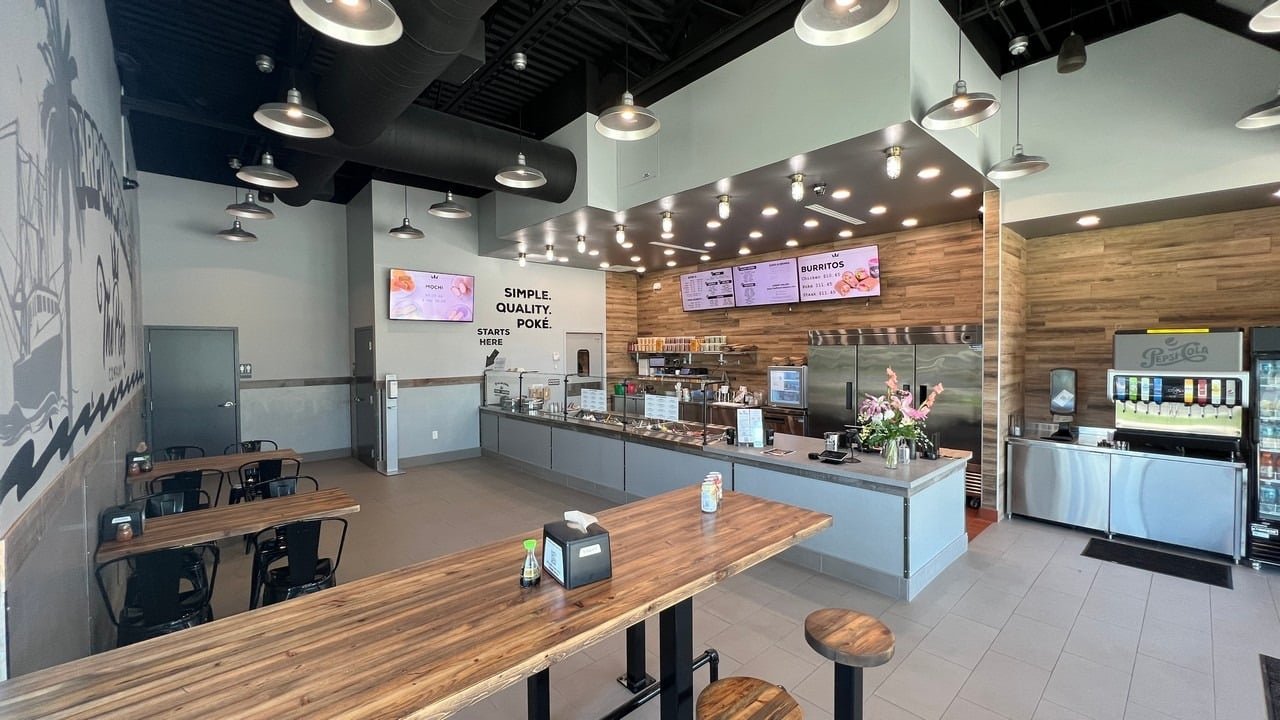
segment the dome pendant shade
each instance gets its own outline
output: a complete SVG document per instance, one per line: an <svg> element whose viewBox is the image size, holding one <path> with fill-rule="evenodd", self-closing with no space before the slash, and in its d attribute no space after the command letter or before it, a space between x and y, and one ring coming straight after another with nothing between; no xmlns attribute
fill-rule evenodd
<svg viewBox="0 0 1280 720"><path fill-rule="evenodd" d="M435 216L450 219L463 219L471 217L471 212L466 208L453 200L452 191L448 191L444 201L431 205L427 212Z"/></svg>
<svg viewBox="0 0 1280 720"><path fill-rule="evenodd" d="M416 228L411 225L408 216L403 219L402 225L391 229L388 233L390 236L402 239L423 239L425 236L424 232Z"/></svg>
<svg viewBox="0 0 1280 720"><path fill-rule="evenodd" d="M246 194L245 201L234 203L225 207L227 213L235 217L258 220L273 220L275 216L273 211L255 202L254 193L250 191Z"/></svg>
<svg viewBox="0 0 1280 720"><path fill-rule="evenodd" d="M797 15L794 24L795 33L806 43L818 46L835 46L854 42L868 37L886 25L896 14L900 0L808 0Z"/></svg>
<svg viewBox="0 0 1280 720"><path fill-rule="evenodd" d="M234 242L253 242L258 240L257 236L243 228L240 220L236 219L231 228L222 230L216 233L217 236L226 240Z"/></svg>
<svg viewBox="0 0 1280 720"><path fill-rule="evenodd" d="M995 164L987 171L986 176L992 180L1006 180L1024 177L1049 169L1049 163L1044 157L1024 155L1022 144L1014 144L1011 156Z"/></svg>
<svg viewBox="0 0 1280 720"><path fill-rule="evenodd" d="M659 131L661 124L659 119L650 109L635 104L633 95L628 91L623 94L621 104L609 108L602 113L596 121L595 128L603 136L611 139L623 141L634 141L650 137Z"/></svg>
<svg viewBox="0 0 1280 720"><path fill-rule="evenodd" d="M925 128L933 130L944 130L961 128L976 124L997 114L1000 104L996 97L988 93L982 92L968 93L965 80L960 80L954 85L954 95L930 107L922 118L921 123Z"/></svg>
<svg viewBox="0 0 1280 720"><path fill-rule="evenodd" d="M292 174L275 166L272 155L268 152L264 152L259 165L247 166L242 168L236 173L236 177L244 182L263 187L279 189L290 189L298 187L298 182Z"/></svg>
<svg viewBox="0 0 1280 720"><path fill-rule="evenodd" d="M1251 31L1259 33L1273 33L1280 32L1280 0L1275 0L1262 7L1251 19L1248 26Z"/></svg>
<svg viewBox="0 0 1280 720"><path fill-rule="evenodd" d="M290 0L290 5L300 19L317 31L338 40L361 46L379 46L391 44L400 38L404 28L400 18L388 0Z"/></svg>
<svg viewBox="0 0 1280 720"><path fill-rule="evenodd" d="M526 159L523 153L518 153L516 164L502 168L495 176L495 181L507 187L522 189L536 188L545 185L547 181L545 175L540 171L526 164Z"/></svg>
<svg viewBox="0 0 1280 720"><path fill-rule="evenodd" d="M1087 61L1087 55L1083 38L1073 31L1063 42L1057 57L1057 73L1062 74L1068 74L1082 69Z"/></svg>
<svg viewBox="0 0 1280 720"><path fill-rule="evenodd" d="M311 139L329 138L334 132L333 127L325 117L317 111L302 104L300 92L294 87L287 91L286 103L265 103L252 115L259 124L271 130L288 136Z"/></svg>
<svg viewBox="0 0 1280 720"><path fill-rule="evenodd" d="M1280 124L1280 96L1278 96L1267 102L1252 108L1236 122L1236 127L1242 129L1258 129L1270 127Z"/></svg>

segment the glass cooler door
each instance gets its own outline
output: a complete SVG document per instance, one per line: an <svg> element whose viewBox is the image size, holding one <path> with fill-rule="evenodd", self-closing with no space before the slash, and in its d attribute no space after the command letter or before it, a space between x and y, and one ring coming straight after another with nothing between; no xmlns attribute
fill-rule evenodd
<svg viewBox="0 0 1280 720"><path fill-rule="evenodd" d="M1258 519L1280 521L1280 356L1262 356L1257 361L1254 370L1257 386L1257 409L1255 413L1255 472L1258 490L1255 499Z"/></svg>

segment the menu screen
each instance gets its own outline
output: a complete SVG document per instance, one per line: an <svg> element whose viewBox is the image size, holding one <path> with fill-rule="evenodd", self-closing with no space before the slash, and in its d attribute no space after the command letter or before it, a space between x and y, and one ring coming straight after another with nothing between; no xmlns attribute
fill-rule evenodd
<svg viewBox="0 0 1280 720"><path fill-rule="evenodd" d="M691 311L734 307L735 301L732 272L728 268L681 275L680 283L683 311Z"/></svg>
<svg viewBox="0 0 1280 720"><path fill-rule="evenodd" d="M733 267L733 277L735 300L738 307L793 303L798 302L800 298L797 277L797 262L795 258L786 259Z"/></svg>
<svg viewBox="0 0 1280 720"><path fill-rule="evenodd" d="M799 258L799 289L801 301L813 301L876 296L880 295L880 275L878 255L878 246L855 248Z"/></svg>
<svg viewBox="0 0 1280 720"><path fill-rule="evenodd" d="M474 276L396 269L391 269L390 274L389 305L389 318L395 320L411 320L469 322L473 320L474 291Z"/></svg>

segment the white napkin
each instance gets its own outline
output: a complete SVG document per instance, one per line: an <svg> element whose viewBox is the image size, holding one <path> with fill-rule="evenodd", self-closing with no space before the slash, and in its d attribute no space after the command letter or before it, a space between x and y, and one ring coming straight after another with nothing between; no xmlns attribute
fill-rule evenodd
<svg viewBox="0 0 1280 720"><path fill-rule="evenodd" d="M595 516L575 510L564 512L564 518L571 528L585 533L589 525L598 522Z"/></svg>

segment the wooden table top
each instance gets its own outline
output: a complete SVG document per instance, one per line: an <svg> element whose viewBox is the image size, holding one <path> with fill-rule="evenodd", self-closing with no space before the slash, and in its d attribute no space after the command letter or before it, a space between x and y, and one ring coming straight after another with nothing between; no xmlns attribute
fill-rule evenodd
<svg viewBox="0 0 1280 720"><path fill-rule="evenodd" d="M348 515L359 511L360 505L344 490L333 488L276 498L257 500L147 519L144 533L126 542L108 541L101 544L96 553L96 561L100 564L115 559L159 549L184 547L253 533L279 524L315 518Z"/></svg>
<svg viewBox="0 0 1280 720"><path fill-rule="evenodd" d="M443 718L768 558L832 525L831 516L726 490L720 512L706 515L699 510L699 487L695 485L598 513L601 523L611 534L613 578L567 591L547 575L536 588L519 587L523 537L541 537L541 530L348 583L337 587L12 679L0 684L0 718L142 718L165 717L270 718Z"/></svg>
<svg viewBox="0 0 1280 720"><path fill-rule="evenodd" d="M219 470L225 472L235 472L243 465L251 462L272 459L302 459L294 449L277 449L279 450L223 455L216 455L178 460L153 462L153 470L136 475L128 475L127 480L131 483L143 483L149 480L181 472L209 469Z"/></svg>

